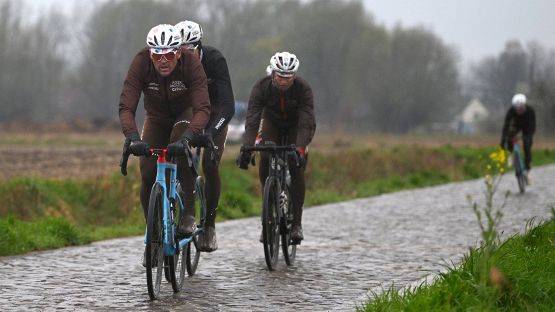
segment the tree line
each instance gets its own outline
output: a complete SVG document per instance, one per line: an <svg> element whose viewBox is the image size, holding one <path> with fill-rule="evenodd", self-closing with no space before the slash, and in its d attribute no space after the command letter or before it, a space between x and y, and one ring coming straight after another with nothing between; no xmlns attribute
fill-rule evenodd
<svg viewBox="0 0 555 312"><path fill-rule="evenodd" d="M531 102L547 115L553 116L555 108L555 54L535 43L524 49L518 42L510 42L500 55L485 59L472 70L469 78L462 79L459 72L457 52L428 29L417 27L388 29L376 22L359 1L302 0L183 0L165 1L133 0L109 1L95 7L86 14L80 11L79 18L72 18L53 10L43 14L35 21L24 20L24 4L11 0L0 0L0 40L6 44L0 45L0 122L20 121L65 120L75 118L109 120L117 120L117 110L122 84L132 58L145 44L146 33L152 26L162 23L174 24L185 19L195 20L203 26L204 33L203 44L216 46L227 57L236 99L246 101L255 82L264 76L271 55L277 51L287 51L297 54L301 63L299 75L308 80L313 87L318 124L321 129L402 133L428 129L432 123L445 123L453 119L470 97L477 96L493 111L496 118L505 112L512 94L520 90L530 94Z"/></svg>

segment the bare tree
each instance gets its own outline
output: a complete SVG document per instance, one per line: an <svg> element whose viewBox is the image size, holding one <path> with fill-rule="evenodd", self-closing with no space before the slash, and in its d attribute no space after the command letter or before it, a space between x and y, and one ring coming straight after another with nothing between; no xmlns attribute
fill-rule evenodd
<svg viewBox="0 0 555 312"><path fill-rule="evenodd" d="M5 44L0 45L0 66L3 70L0 74L0 91L2 95L0 107L0 121L29 120L40 120L49 119L58 115L59 94L57 90L63 79L65 68L64 56L58 48L64 37L64 18L54 10L34 23L29 22L24 28L20 18L24 8L12 1L1 1L0 6L0 38ZM57 28L56 32L48 31Z"/></svg>

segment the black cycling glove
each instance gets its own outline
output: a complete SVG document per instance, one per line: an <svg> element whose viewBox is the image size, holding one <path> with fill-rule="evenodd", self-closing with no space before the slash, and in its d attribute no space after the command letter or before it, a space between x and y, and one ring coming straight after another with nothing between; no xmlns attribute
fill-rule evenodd
<svg viewBox="0 0 555 312"><path fill-rule="evenodd" d="M138 133L132 133L127 137L125 142L125 146L128 146L128 151L132 154L136 156L148 156L150 155L149 146L146 142L142 141Z"/></svg>
<svg viewBox="0 0 555 312"><path fill-rule="evenodd" d="M236 165L241 169L248 169L248 166L251 161L252 156L252 152L248 152L241 148L240 153L237 159L236 160Z"/></svg>
<svg viewBox="0 0 555 312"><path fill-rule="evenodd" d="M208 131L206 133L194 135L190 142L191 146L196 147L210 147L214 145L213 136L212 132Z"/></svg>
<svg viewBox="0 0 555 312"><path fill-rule="evenodd" d="M176 142L172 143L167 146L167 153L169 157L176 156L181 156L185 155L185 152L190 144L194 137L194 133L189 129L187 129L184 133Z"/></svg>

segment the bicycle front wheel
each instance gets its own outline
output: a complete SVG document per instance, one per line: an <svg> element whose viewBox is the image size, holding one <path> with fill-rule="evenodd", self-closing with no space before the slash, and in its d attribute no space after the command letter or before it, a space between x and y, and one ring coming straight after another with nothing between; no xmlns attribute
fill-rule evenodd
<svg viewBox="0 0 555 312"><path fill-rule="evenodd" d="M163 240L164 235L163 222L163 199L164 193L162 188L159 184L155 184L152 189L150 197L147 221L147 229L145 255L146 269L146 274L148 293L151 300L155 300L159 296L162 277L164 274L164 263Z"/></svg>
<svg viewBox="0 0 555 312"><path fill-rule="evenodd" d="M296 253L296 249L297 245L291 243L291 231L293 219L293 213L291 205L291 200L289 190L286 185L279 197L279 201L280 209L282 209L282 216L280 224L281 230L281 243L282 249L284 256L285 261L288 266L292 265L295 259Z"/></svg>
<svg viewBox="0 0 555 312"><path fill-rule="evenodd" d="M279 213L278 211L279 207L277 187L278 189L276 178L268 177L265 183L263 199L262 224L264 253L267 266L270 271L276 269L279 252L280 231L279 222Z"/></svg>
<svg viewBox="0 0 555 312"><path fill-rule="evenodd" d="M195 181L195 215L197 219L196 221L199 229L203 230L205 225L206 219L206 207L205 188L205 184L204 180L202 176L198 176ZM194 275L198 266L200 256L200 252L197 247L198 245L198 235L194 235L192 243L187 244L186 255L186 262L187 272L189 276Z"/></svg>
<svg viewBox="0 0 555 312"><path fill-rule="evenodd" d="M173 291L177 293L182 289L186 269L185 265L186 247L180 249L176 239L175 245L176 249L173 257L168 257L168 269ZM177 184L176 191L177 189L176 195L175 204L172 216L173 228L177 228L181 215L183 212L183 199L181 195L182 194L180 184Z"/></svg>
<svg viewBox="0 0 555 312"><path fill-rule="evenodd" d="M519 153L515 153L514 157L514 163L515 173L520 192L520 193L524 193L526 188L526 177L525 177L523 168L521 158Z"/></svg>

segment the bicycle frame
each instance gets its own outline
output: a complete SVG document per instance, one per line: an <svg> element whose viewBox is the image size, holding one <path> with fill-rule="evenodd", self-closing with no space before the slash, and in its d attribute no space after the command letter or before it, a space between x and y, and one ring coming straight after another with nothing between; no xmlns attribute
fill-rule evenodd
<svg viewBox="0 0 555 312"><path fill-rule="evenodd" d="M518 175L521 174L526 171L524 162L520 148L518 143L516 139L513 142L513 155L514 155L516 159L515 161L518 161L520 166L518 168L522 170L522 172L514 172Z"/></svg>
<svg viewBox="0 0 555 312"><path fill-rule="evenodd" d="M154 185L158 184L162 188L165 195L163 198L163 216L164 238L164 256L174 256L177 249L175 245L172 241L175 230L176 230L171 222L171 215L172 209L176 205L173 203L177 200L181 201L179 206L185 209L191 209L191 207L185 207L181 198L177 193L177 164L167 159L167 149L152 149L150 153L158 157L157 162L157 169L156 180ZM191 236L178 241L179 248L182 248L186 245L191 242L194 236L199 234L202 229L197 229ZM147 231L145 231L145 245L146 243ZM196 174L196 169L192 171Z"/></svg>
<svg viewBox="0 0 555 312"><path fill-rule="evenodd" d="M295 153L296 149L296 145L286 145L278 146L272 143L267 145L261 145L246 147L243 149L248 152L251 151L270 152L270 161L269 172L268 177L272 177L278 179L280 191L284 187L287 179L288 166L287 155L288 151L293 153L295 156L296 164L299 165L298 155Z"/></svg>

